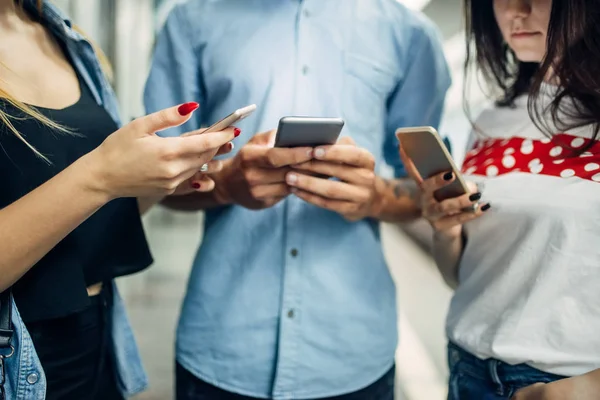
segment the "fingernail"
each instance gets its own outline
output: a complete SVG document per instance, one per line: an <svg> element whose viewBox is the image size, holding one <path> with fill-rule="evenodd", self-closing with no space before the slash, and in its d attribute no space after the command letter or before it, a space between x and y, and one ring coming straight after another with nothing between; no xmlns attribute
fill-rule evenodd
<svg viewBox="0 0 600 400"><path fill-rule="evenodd" d="M446 173L443 177L443 178L445 181L449 181L452 180L453 176L453 173L451 172Z"/></svg>
<svg viewBox="0 0 600 400"><path fill-rule="evenodd" d="M195 102L187 102L189 103L182 104L178 109L178 113L182 116L186 116L193 112L194 111L199 108L199 104Z"/></svg>
<svg viewBox="0 0 600 400"><path fill-rule="evenodd" d="M296 174L288 174L286 180L288 184L293 185L298 181L298 178Z"/></svg>
<svg viewBox="0 0 600 400"><path fill-rule="evenodd" d="M234 143L233 142L229 142L230 151L232 151L235 147Z"/></svg>
<svg viewBox="0 0 600 400"><path fill-rule="evenodd" d="M318 148L314 150L314 154L315 158L323 158L325 155L325 150L321 148Z"/></svg>
<svg viewBox="0 0 600 400"><path fill-rule="evenodd" d="M307 156L312 158L314 156L314 152L313 149L308 149L306 155L307 153Z"/></svg>
<svg viewBox="0 0 600 400"><path fill-rule="evenodd" d="M201 188L201 184L196 182L194 182L193 184L192 182L192 187L195 189L199 189Z"/></svg>
<svg viewBox="0 0 600 400"><path fill-rule="evenodd" d="M481 211L484 212L488 211L491 207L491 204L485 204L485 205L481 207Z"/></svg>
<svg viewBox="0 0 600 400"><path fill-rule="evenodd" d="M241 134L241 129L240 129L236 127L235 129L234 127L234 136L237 137Z"/></svg>
<svg viewBox="0 0 600 400"><path fill-rule="evenodd" d="M481 199L482 195L481 193L474 193L476 194L472 194L469 198L470 201L473 202L479 201Z"/></svg>

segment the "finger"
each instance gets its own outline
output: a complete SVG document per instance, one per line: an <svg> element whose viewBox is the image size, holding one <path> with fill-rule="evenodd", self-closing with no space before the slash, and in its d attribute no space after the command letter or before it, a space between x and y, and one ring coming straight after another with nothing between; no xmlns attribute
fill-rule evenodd
<svg viewBox="0 0 600 400"><path fill-rule="evenodd" d="M201 174L197 174L190 178L184 180L177 188L173 194L177 196L190 194L196 192L206 192L210 191L214 189L214 181L209 177L205 175Z"/></svg>
<svg viewBox="0 0 600 400"><path fill-rule="evenodd" d="M266 148L262 146L246 146L246 151L244 155L245 159L252 164L265 168L279 168L295 164L299 164L310 160L313 156L312 148L307 147L293 148Z"/></svg>
<svg viewBox="0 0 600 400"><path fill-rule="evenodd" d="M235 147L233 142L229 142L224 145L220 147L216 154L217 156L222 155L229 154Z"/></svg>
<svg viewBox="0 0 600 400"><path fill-rule="evenodd" d="M339 164L314 160L313 160L297 165L291 166L295 170L306 172L311 172L318 175L337 178L343 181L360 185L368 185L372 183L375 176L374 172L371 170L349 166L344 164Z"/></svg>
<svg viewBox="0 0 600 400"><path fill-rule="evenodd" d="M478 209L476 212L462 212L454 215L443 217L437 220L433 223L435 228L440 231L449 229L458 225L461 225L480 217L489 210L491 206L490 204L486 204Z"/></svg>
<svg viewBox="0 0 600 400"><path fill-rule="evenodd" d="M201 175L213 174L221 171L223 167L223 162L220 160L212 160L207 163L203 164L200 171L198 172L197 177L199 179L203 176Z"/></svg>
<svg viewBox="0 0 600 400"><path fill-rule="evenodd" d="M269 131L257 134L253 137L252 137L248 143L263 146L267 146L273 143L275 134L277 132L274 130L270 130L272 131Z"/></svg>
<svg viewBox="0 0 600 400"><path fill-rule="evenodd" d="M199 103L191 102L174 107L171 107L148 115L137 119L131 123L134 124L143 132L147 134L152 134L169 128L178 126L184 123L190 119L193 113L199 106Z"/></svg>
<svg viewBox="0 0 600 400"><path fill-rule="evenodd" d="M406 153L401 146L399 149L401 159L403 163L404 167L408 174L418 185L422 184L423 180L420 174L414 164L412 160Z"/></svg>
<svg viewBox="0 0 600 400"><path fill-rule="evenodd" d="M356 142L350 137L348 136L346 136L338 140L337 144L345 145L349 145L356 146Z"/></svg>
<svg viewBox="0 0 600 400"><path fill-rule="evenodd" d="M267 184L280 183L285 183L287 173L291 170L288 168L273 169L257 168L251 168L253 169L248 169L243 172L244 178L249 185L253 187Z"/></svg>
<svg viewBox="0 0 600 400"><path fill-rule="evenodd" d="M286 182L291 186L329 199L342 200L362 203L368 201L371 192L368 188L343 182L318 178L294 172L289 172L286 177Z"/></svg>
<svg viewBox="0 0 600 400"><path fill-rule="evenodd" d="M257 186L250 189L252 196L256 199L263 200L270 199L283 198L287 196L291 193L290 188L287 184L283 183L275 184L263 185Z"/></svg>
<svg viewBox="0 0 600 400"><path fill-rule="evenodd" d="M456 178L455 174L451 171L448 171L435 175L422 181L421 188L425 197L432 197L435 192L440 189L451 184Z"/></svg>
<svg viewBox="0 0 600 400"><path fill-rule="evenodd" d="M343 144L336 144L336 145L316 147L314 151L314 158L324 161L336 162L354 166L373 170L375 167L375 158L366 150L353 145Z"/></svg>
<svg viewBox="0 0 600 400"><path fill-rule="evenodd" d="M234 132L233 128L229 128L222 131L208 133L205 135L197 135L185 137L180 137L164 138L161 140L169 140L175 143L174 146L174 151L176 155L183 156L200 156L207 152L214 150L216 155L216 150L220 148L227 143L234 139Z"/></svg>
<svg viewBox="0 0 600 400"><path fill-rule="evenodd" d="M292 193L303 200L307 202L316 206L339 213L343 215L349 215L357 211L357 207L356 203L340 200L336 200L323 197L316 194L301 190L296 188L292 188Z"/></svg>
<svg viewBox="0 0 600 400"><path fill-rule="evenodd" d="M197 192L209 192L213 190L215 186L215 183L213 179L212 179L208 176L204 175L201 179L192 181L192 186L195 190Z"/></svg>
<svg viewBox="0 0 600 400"><path fill-rule="evenodd" d="M482 196L480 192L477 192L472 194L467 194L456 198L448 199L439 202L432 198L431 199L429 204L424 211L424 216L439 216L454 215L462 212L466 209L470 208L479 201L480 201Z"/></svg>

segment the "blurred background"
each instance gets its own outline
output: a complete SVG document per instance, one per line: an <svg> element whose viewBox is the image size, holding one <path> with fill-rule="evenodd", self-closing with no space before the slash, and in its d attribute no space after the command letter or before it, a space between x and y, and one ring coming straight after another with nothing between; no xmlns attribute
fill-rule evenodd
<svg viewBox="0 0 600 400"><path fill-rule="evenodd" d="M397 353L398 400L441 400L446 398L447 371L445 349L444 320L451 294L440 278L428 252L429 227L419 224L403 227L383 225L383 239L389 266L398 288L400 343ZM119 284L127 304L150 380L151 389L135 400L173 399L174 332L194 253L201 239L202 214L178 213L157 207L145 216L146 231L154 254L155 264L149 271L120 280ZM115 75L114 86L120 102L123 120L129 120L143 114L142 93L150 61L155 36L177 0L52 0L60 7L105 51L113 66ZM459 163L464 155L464 148L470 127L462 109L463 64L465 55L461 8L462 0L397 0L409 7L421 10L438 25L443 36L445 52L452 71L453 83L447 98L446 111L439 133L450 138L454 156ZM485 98L476 86L469 93L473 116L485 103Z"/></svg>

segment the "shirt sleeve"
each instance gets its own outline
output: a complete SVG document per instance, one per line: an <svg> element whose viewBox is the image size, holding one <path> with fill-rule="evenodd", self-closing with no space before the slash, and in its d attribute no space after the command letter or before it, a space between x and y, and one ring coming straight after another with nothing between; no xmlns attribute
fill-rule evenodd
<svg viewBox="0 0 600 400"><path fill-rule="evenodd" d="M192 101L203 104L203 94L200 63L198 51L191 40L195 36L191 34L191 30L185 14L185 9L181 5L175 7L169 15L163 28L157 38L149 76L146 83L144 93L144 104L147 113L155 112L165 108ZM160 132L160 136L177 136L183 133L200 128L202 124L202 112L200 108L186 124Z"/></svg>
<svg viewBox="0 0 600 400"><path fill-rule="evenodd" d="M443 112L446 94L451 84L451 78L449 70L444 54L438 30L433 24L423 16L417 14L414 20L407 52L403 57L405 68L403 78L389 98L386 126L386 136L383 152L386 163L394 169L395 177L406 177L406 172L399 157L398 142L394 131L399 127L422 126L431 126L438 129ZM408 17L399 23L407 24Z"/></svg>

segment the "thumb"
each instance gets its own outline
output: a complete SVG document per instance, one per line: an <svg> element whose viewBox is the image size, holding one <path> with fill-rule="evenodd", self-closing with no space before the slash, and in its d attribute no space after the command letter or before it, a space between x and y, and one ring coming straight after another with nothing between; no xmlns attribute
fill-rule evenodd
<svg viewBox="0 0 600 400"><path fill-rule="evenodd" d="M199 106L199 104L195 102L190 102L178 106L167 108L140 118L136 120L136 123L143 132L147 134L152 134L173 127L179 126L186 122L191 118L192 114Z"/></svg>
<svg viewBox="0 0 600 400"><path fill-rule="evenodd" d="M356 145L356 142L350 137L346 136L340 139L339 140L337 144L344 145Z"/></svg>
<svg viewBox="0 0 600 400"><path fill-rule="evenodd" d="M262 145L266 146L270 145L273 141L274 136L276 131L275 130L271 130L271 131L264 132L256 135L250 139L249 143L251 144L258 145Z"/></svg>

